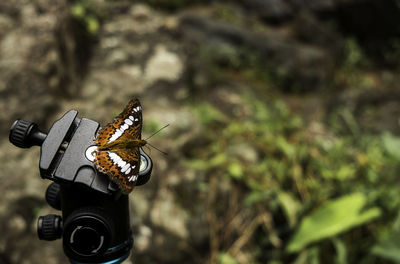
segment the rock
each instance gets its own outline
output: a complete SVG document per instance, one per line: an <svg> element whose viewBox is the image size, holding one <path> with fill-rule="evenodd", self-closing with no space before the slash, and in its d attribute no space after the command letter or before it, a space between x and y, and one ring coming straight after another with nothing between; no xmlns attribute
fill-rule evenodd
<svg viewBox="0 0 400 264"><path fill-rule="evenodd" d="M136 4L130 9L130 13L133 17L134 19L139 21L148 19L152 15L151 12L151 11L147 5L141 4Z"/></svg>
<svg viewBox="0 0 400 264"><path fill-rule="evenodd" d="M27 226L27 224L23 217L19 216L20 215L16 215L11 218L10 217L9 224L9 228L15 232L20 233L26 230Z"/></svg>
<svg viewBox="0 0 400 264"><path fill-rule="evenodd" d="M143 224L138 227L139 230L135 237L135 249L142 252L146 251L151 250L151 238L153 234L151 228Z"/></svg>
<svg viewBox="0 0 400 264"><path fill-rule="evenodd" d="M345 1L337 7L333 15L339 26L340 30L346 34L356 38L358 42L368 55L378 62L393 66L398 64L399 61L397 56L388 56L386 55L398 50L397 43L400 32L400 7L397 0L378 1L370 0L365 0L361 1Z"/></svg>
<svg viewBox="0 0 400 264"><path fill-rule="evenodd" d="M182 72L183 66L182 62L178 56L174 53L168 51L165 46L160 44L155 47L155 51L153 56L148 60L145 70L145 78L151 81L158 80L177 81L180 77Z"/></svg>
<svg viewBox="0 0 400 264"><path fill-rule="evenodd" d="M57 103L54 99L53 94L58 88L58 76L57 68L60 62L57 37L54 33L57 29L60 18L60 10L67 8L65 0L54 3L45 4L34 1L28 4L23 1L12 1L2 5L0 9L0 91L2 100L0 102L0 129L2 133L6 132L15 118L22 117L35 120L43 126L51 111L57 108ZM12 27L18 24L18 28Z"/></svg>
<svg viewBox="0 0 400 264"><path fill-rule="evenodd" d="M248 0L243 2L243 4L247 9L266 20L270 22L281 22L288 19L294 15L292 7L285 1L281 0Z"/></svg>
<svg viewBox="0 0 400 264"><path fill-rule="evenodd" d="M181 17L180 25L182 32L188 42L195 42L199 46L208 48L208 52L216 54L209 59L209 64L217 64L224 61L230 61L232 56L237 57L239 68L262 72L267 75L272 75L284 90L311 91L318 89L331 78L332 69L334 64L334 60L327 51L320 47L316 46L298 43L275 31L253 32L241 27L214 20L206 16L202 16L193 14L187 14ZM207 70L211 66L201 64L200 67L192 65L194 72ZM225 53L226 46L230 46L239 54ZM190 59L194 62L203 58L195 58ZM255 61L248 61L249 58L256 58ZM314 66L319 64L319 68Z"/></svg>
<svg viewBox="0 0 400 264"><path fill-rule="evenodd" d="M324 12L328 12L333 10L339 5L340 1L330 0L310 0L306 1L302 0L248 0L241 3L247 10L261 18L265 21L269 23L283 23L289 21L295 17L304 10L310 10L317 13Z"/></svg>
<svg viewBox="0 0 400 264"><path fill-rule="evenodd" d="M11 264L7 256L7 255L2 252L0 252L0 264Z"/></svg>
<svg viewBox="0 0 400 264"><path fill-rule="evenodd" d="M0 179L1 183L0 188L2 202L0 206L0 228L0 243L1 249L7 256L11 263L22 263L27 264L42 263L45 258L47 263L61 263L66 262L59 243L47 243L39 242L36 233L36 219L38 211L45 207L44 193L48 183L40 178L38 166L39 156L39 148L19 149L8 142L9 129L15 119L22 118L33 120L38 123L41 129L46 131L49 124L48 119L52 124L54 111L58 109L61 94L65 93L60 84L60 76L59 67L61 62L58 37L55 33L64 22L65 10L70 10L66 1L51 2L40 0L29 1L19 0L12 0L0 2L0 133L1 137L0 144Z"/></svg>
<svg viewBox="0 0 400 264"><path fill-rule="evenodd" d="M157 227L165 230L172 234L178 238L182 239L186 239L188 236L187 230L185 227L185 222L187 221L188 215L183 209L178 207L175 202L172 193L164 191L158 194L161 195L153 207L151 211L150 218L153 225ZM179 215L179 218L176 218L176 215Z"/></svg>
<svg viewBox="0 0 400 264"><path fill-rule="evenodd" d="M246 164L255 165L258 160L258 154L256 150L253 146L247 143L235 143L237 144L230 145L228 149L228 152L232 158L236 158L240 160L245 162Z"/></svg>
<svg viewBox="0 0 400 264"><path fill-rule="evenodd" d="M308 11L322 26L326 20L336 24L340 31L349 36L355 36L367 53L375 59L393 66L397 64L398 60L395 56L384 56L389 52L395 52L397 43L396 40L400 33L400 8L396 0L379 1L371 0L310 0L306 1L302 0L249 0L240 2L248 11L263 19L267 23L276 23L280 24L293 22L293 20L303 13ZM302 31L306 30L307 25L299 23L295 26ZM325 29L331 32L331 29L328 24ZM317 30L314 34L316 38L319 38Z"/></svg>

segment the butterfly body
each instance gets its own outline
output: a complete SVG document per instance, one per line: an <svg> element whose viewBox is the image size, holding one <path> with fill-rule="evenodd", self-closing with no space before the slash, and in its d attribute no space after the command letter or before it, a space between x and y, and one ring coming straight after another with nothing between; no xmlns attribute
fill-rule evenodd
<svg viewBox="0 0 400 264"><path fill-rule="evenodd" d="M127 139L125 140L116 140L110 143L108 143L103 146L97 148L98 150L105 151L114 151L120 149L130 149L134 151L136 148L144 146L147 142L145 140L137 139Z"/></svg>
<svg viewBox="0 0 400 264"><path fill-rule="evenodd" d="M142 119L142 109L138 99L132 99L125 108L113 121L98 131L96 139L94 141L97 146L95 153L94 163L97 169L101 172L108 175L111 180L116 183L124 194L129 194L135 185L138 177L140 165L140 152L139 148L145 145L146 141L141 139Z"/></svg>

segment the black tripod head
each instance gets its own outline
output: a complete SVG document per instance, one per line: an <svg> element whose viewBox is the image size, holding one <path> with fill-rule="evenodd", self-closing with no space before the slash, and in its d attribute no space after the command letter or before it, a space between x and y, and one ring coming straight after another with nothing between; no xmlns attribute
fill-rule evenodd
<svg viewBox="0 0 400 264"><path fill-rule="evenodd" d="M93 151L96 147L93 141L100 126L97 122L89 119L77 117L78 111L70 110L60 119L54 123L47 135L39 130L38 126L30 120L17 119L11 127L9 139L15 145L22 148L28 148L35 145L41 147L39 166L41 177L53 181L47 189L45 197L49 205L62 212L62 216L52 214L38 217L38 233L39 239L51 241L62 237L64 252L72 263L120 263L128 257L133 244L133 236L130 228L129 205L128 195L122 195L117 186L105 175L97 171L93 163ZM136 185L143 185L149 180L152 169L152 159L140 148L141 157L139 177Z"/></svg>

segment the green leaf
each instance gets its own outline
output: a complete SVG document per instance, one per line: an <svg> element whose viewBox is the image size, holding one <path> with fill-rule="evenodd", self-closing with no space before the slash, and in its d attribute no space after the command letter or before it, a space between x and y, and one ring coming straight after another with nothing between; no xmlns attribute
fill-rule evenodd
<svg viewBox="0 0 400 264"><path fill-rule="evenodd" d="M349 179L354 178L356 171L356 170L352 164L345 164L340 167L336 174L336 178L341 181L344 181Z"/></svg>
<svg viewBox="0 0 400 264"><path fill-rule="evenodd" d="M335 261L336 264L347 264L347 251L345 243L341 240L337 238L333 238L332 241L333 244L336 250L336 254Z"/></svg>
<svg viewBox="0 0 400 264"><path fill-rule="evenodd" d="M280 136L276 139L276 143L279 148L287 157L291 159L295 158L296 152L296 147L288 142L284 137Z"/></svg>
<svg viewBox="0 0 400 264"><path fill-rule="evenodd" d="M297 213L301 207L299 201L294 198L290 193L286 192L281 192L278 194L278 198L281 205L288 221L290 226L293 227L297 224Z"/></svg>
<svg viewBox="0 0 400 264"><path fill-rule="evenodd" d="M72 15L78 18L83 18L85 14L86 13L85 8L82 4L78 3L71 6L71 11Z"/></svg>
<svg viewBox="0 0 400 264"><path fill-rule="evenodd" d="M309 258L310 264L318 264L320 263L319 258L319 249L318 247L314 247L309 250L310 251L309 254Z"/></svg>
<svg viewBox="0 0 400 264"><path fill-rule="evenodd" d="M264 191L253 191L245 198L244 202L245 206L250 206L260 201L264 201L270 199L273 195L274 191L272 190L268 190Z"/></svg>
<svg viewBox="0 0 400 264"><path fill-rule="evenodd" d="M198 159L189 161L185 161L185 163L188 167L199 170L205 170L218 167L218 166L222 166L227 160L227 156L226 153L218 153L206 160Z"/></svg>
<svg viewBox="0 0 400 264"><path fill-rule="evenodd" d="M329 201L314 211L309 215L303 218L299 228L291 240L286 250L290 253L298 252L309 244L325 238L333 237L340 233L348 230L353 227L361 225L380 216L381 212L379 208L375 207L361 212L366 203L366 196L360 193L355 193L341 198Z"/></svg>
<svg viewBox="0 0 400 264"><path fill-rule="evenodd" d="M389 154L390 155L398 160L400 160L400 138L398 137L396 137L389 133L384 133L382 136L383 144L385 149Z"/></svg>
<svg viewBox="0 0 400 264"><path fill-rule="evenodd" d="M360 130L356 120L354 116L350 111L349 109L345 108L340 112L340 113L343 120L353 135L353 136L357 136L356 137L360 135Z"/></svg>
<svg viewBox="0 0 400 264"><path fill-rule="evenodd" d="M308 249L301 252L297 258L293 263L296 264L319 264L319 248L317 247L312 247Z"/></svg>
<svg viewBox="0 0 400 264"><path fill-rule="evenodd" d="M229 163L228 168L227 168L230 175L232 177L236 179L241 179L243 176L243 170L241 164L237 162L234 162L230 164Z"/></svg>
<svg viewBox="0 0 400 264"><path fill-rule="evenodd" d="M227 253L221 253L220 255L219 253L218 260L218 264L237 264L237 261L231 256Z"/></svg>
<svg viewBox="0 0 400 264"><path fill-rule="evenodd" d="M220 110L219 110L211 104L209 103L200 103L194 107L194 110L200 120L204 125L208 125L214 122L222 122L228 119L227 118Z"/></svg>
<svg viewBox="0 0 400 264"><path fill-rule="evenodd" d="M373 248L372 253L373 254L382 258L390 260L396 263L400 263L400 232L398 231L393 233L379 244Z"/></svg>
<svg viewBox="0 0 400 264"><path fill-rule="evenodd" d="M98 19L94 16L91 15L87 16L85 20L87 27L88 32L92 34L92 35L96 35L98 32L100 27Z"/></svg>

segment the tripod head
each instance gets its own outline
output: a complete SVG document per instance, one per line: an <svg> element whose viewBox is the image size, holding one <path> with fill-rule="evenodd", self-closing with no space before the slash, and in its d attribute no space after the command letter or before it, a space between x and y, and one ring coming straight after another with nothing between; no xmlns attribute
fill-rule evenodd
<svg viewBox="0 0 400 264"><path fill-rule="evenodd" d="M64 252L71 262L76 264L89 263L120 263L128 257L133 244L133 236L130 228L129 205L128 195L122 195L117 185L110 181L108 176L97 171L92 161L94 160L93 151L96 147L93 141L100 126L97 122L89 119L77 117L78 111L70 110L60 119L54 123L47 135L39 130L38 125L29 120L19 119L14 122L10 130L9 141L18 147L27 148L34 146L41 146L39 166L41 177L53 181L46 190L45 198L49 205L62 212L62 216L52 214L38 217L38 239L51 241L62 237ZM139 176L136 185L143 185L149 180L152 169L152 159L140 148L141 159Z"/></svg>

